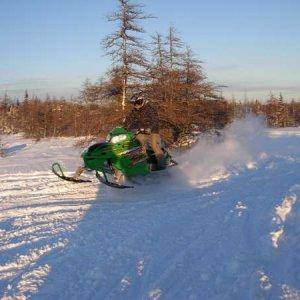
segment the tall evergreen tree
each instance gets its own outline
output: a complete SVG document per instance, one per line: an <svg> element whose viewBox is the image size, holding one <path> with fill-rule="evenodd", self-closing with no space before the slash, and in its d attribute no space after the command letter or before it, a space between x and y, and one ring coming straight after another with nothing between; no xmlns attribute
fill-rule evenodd
<svg viewBox="0 0 300 300"><path fill-rule="evenodd" d="M25 90L24 97L24 101L29 101L29 97L28 92L29 91Z"/></svg>
<svg viewBox="0 0 300 300"><path fill-rule="evenodd" d="M202 71L201 62L200 60L196 58L191 48L188 45L184 54L183 55L183 78L184 94L184 98L188 101L192 99L198 99L203 98L201 94L205 94L205 91L200 88L205 86L201 84L205 78L205 77Z"/></svg>
<svg viewBox="0 0 300 300"><path fill-rule="evenodd" d="M151 81L152 93L156 95L155 97L162 101L166 100L168 87L167 82L168 64L167 66L168 60L166 46L167 45L165 41L163 36L159 33L155 33L152 37L151 48L152 62L150 68L150 77Z"/></svg>
<svg viewBox="0 0 300 300"><path fill-rule="evenodd" d="M182 56L183 43L181 38L180 38L177 30L174 26L170 26L169 29L167 37L168 51L168 55L169 67L172 72L176 67L180 66L180 63Z"/></svg>
<svg viewBox="0 0 300 300"><path fill-rule="evenodd" d="M167 37L168 53L167 53L169 68L169 78L170 100L174 100L175 93L176 79L178 79L178 71L181 66L182 53L183 43L177 32L176 28L174 26L170 26L169 29Z"/></svg>
<svg viewBox="0 0 300 300"><path fill-rule="evenodd" d="M107 55L111 56L115 65L117 65L120 71L120 75L122 78L122 106L125 110L128 88L131 79L140 79L141 75L141 69L146 66L146 61L144 55L145 45L138 35L145 32L143 28L139 25L139 21L148 19L152 17L144 12L144 5L132 3L131 0L117 0L119 5L117 10L108 16L108 21L117 23L119 28L113 33L108 35L103 41L103 45Z"/></svg>

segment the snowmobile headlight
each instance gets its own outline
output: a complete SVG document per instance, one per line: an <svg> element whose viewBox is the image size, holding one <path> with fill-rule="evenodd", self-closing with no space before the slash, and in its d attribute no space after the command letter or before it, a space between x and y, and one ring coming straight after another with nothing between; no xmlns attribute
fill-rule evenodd
<svg viewBox="0 0 300 300"><path fill-rule="evenodd" d="M118 143L125 141L127 139L127 135L123 134L117 136L115 136L111 138L111 143L115 144Z"/></svg>

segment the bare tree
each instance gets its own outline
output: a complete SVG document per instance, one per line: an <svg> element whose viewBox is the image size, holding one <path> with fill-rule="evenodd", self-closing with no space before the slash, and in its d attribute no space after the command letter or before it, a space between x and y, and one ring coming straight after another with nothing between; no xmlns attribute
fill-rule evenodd
<svg viewBox="0 0 300 300"><path fill-rule="evenodd" d="M180 64L180 60L182 56L182 53L183 43L181 39L178 34L177 29L173 26L169 26L169 31L167 37L168 49L168 53L169 67L172 72L176 66L177 68Z"/></svg>
<svg viewBox="0 0 300 300"><path fill-rule="evenodd" d="M99 78L99 80L95 83L93 83L88 79L84 81L82 88L80 92L79 99L84 103L89 105L92 104L100 104L104 101L105 97L104 98L105 88L105 83L103 79L104 78Z"/></svg>
<svg viewBox="0 0 300 300"><path fill-rule="evenodd" d="M24 97L24 101L28 101L29 99L28 91L26 90L25 89Z"/></svg>
<svg viewBox="0 0 300 300"><path fill-rule="evenodd" d="M177 71L181 64L182 52L183 43L181 39L178 35L176 28L174 26L170 26L169 31L167 36L168 52L167 54L169 66L169 76L170 96L171 100L173 100L174 94L175 77Z"/></svg>
<svg viewBox="0 0 300 300"><path fill-rule="evenodd" d="M202 65L202 61L197 58L191 48L187 46L182 58L183 72L183 83L184 81L183 92L185 93L184 98L189 101L190 100L209 100L209 99L220 100L223 98L216 95L216 91L217 93L217 89L225 86L217 86L207 81L207 78L203 71Z"/></svg>
<svg viewBox="0 0 300 300"><path fill-rule="evenodd" d="M8 94L6 93L5 92L4 96L1 101L1 105L5 108L8 109L11 104L12 100Z"/></svg>
<svg viewBox="0 0 300 300"><path fill-rule="evenodd" d="M166 42L164 42L163 37L160 33L156 32L155 35L152 36L152 54L154 62L154 65L157 71L161 73L162 73L165 71L166 67L167 56L167 52L165 48L166 44Z"/></svg>
<svg viewBox="0 0 300 300"><path fill-rule="evenodd" d="M139 25L139 21L151 18L153 17L144 13L144 5L140 4L131 3L131 0L117 0L119 4L119 8L108 17L108 21L118 23L118 29L113 33L107 36L103 41L103 45L107 55L111 56L115 64L118 65L121 70L122 76L122 106L124 111L126 104L128 86L130 79L139 78L141 74L139 68L145 67L145 63L144 52L145 46L142 40L136 35L145 32L143 28Z"/></svg>
<svg viewBox="0 0 300 300"><path fill-rule="evenodd" d="M195 56L192 50L188 45L185 52L183 55L183 67L184 79L183 77L184 87L185 98L188 102L192 99L199 99L199 83L201 83L205 78L205 77L202 72L201 61L195 57Z"/></svg>
<svg viewBox="0 0 300 300"><path fill-rule="evenodd" d="M158 98L163 101L166 100L167 94L167 87L166 82L168 71L168 59L166 47L167 43L164 41L164 37L159 33L155 33L152 37L151 47L152 61L150 68L150 77L152 81L151 83L153 92L151 93L156 94L156 98Z"/></svg>

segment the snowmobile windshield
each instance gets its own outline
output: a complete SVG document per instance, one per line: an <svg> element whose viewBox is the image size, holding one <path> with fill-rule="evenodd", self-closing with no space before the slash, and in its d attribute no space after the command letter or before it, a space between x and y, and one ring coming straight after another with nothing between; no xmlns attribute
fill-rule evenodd
<svg viewBox="0 0 300 300"><path fill-rule="evenodd" d="M106 139L107 142L116 143L122 142L122 141L126 140L127 136L129 133L128 131L121 127L117 127L113 129L109 132L109 133Z"/></svg>

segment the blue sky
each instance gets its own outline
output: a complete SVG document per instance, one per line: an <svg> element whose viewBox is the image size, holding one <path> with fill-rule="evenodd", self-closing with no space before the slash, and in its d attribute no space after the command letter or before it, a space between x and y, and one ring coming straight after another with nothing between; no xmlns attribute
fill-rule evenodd
<svg viewBox="0 0 300 300"><path fill-rule="evenodd" d="M288 98L300 99L300 0L254 0L250 1L234 0L223 1L219 0L202 1L196 0L183 1L175 0L144 0L148 12L158 17L145 24L146 31L150 34L156 31L164 33L170 24L176 26L184 39L194 50L203 62L203 66L210 81L228 86L224 91L225 95L240 98L266 98L270 91L281 92ZM25 89L39 95L47 94L62 96L76 95L83 81L87 78L93 80L102 75L110 65L109 58L105 57L100 45L101 39L113 29L112 24L105 22L105 16L115 8L116 0L0 0L0 95L6 92L13 96L23 95Z"/></svg>

